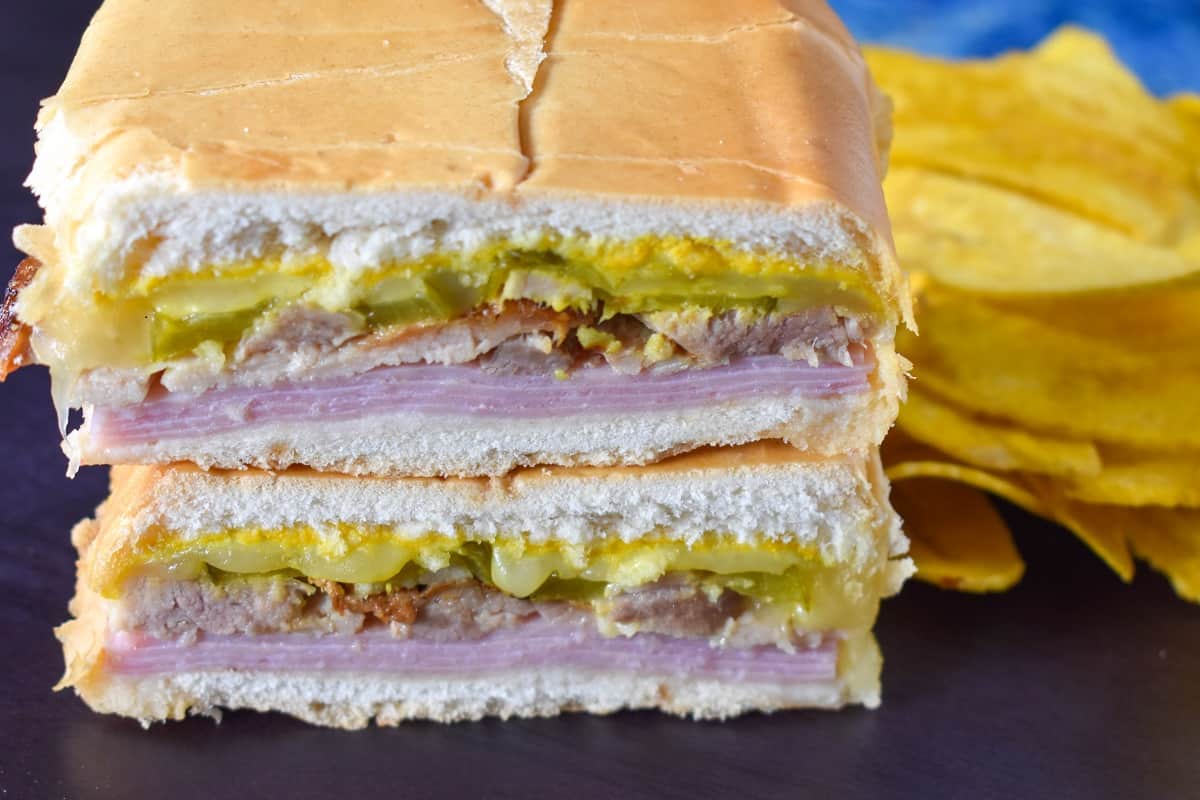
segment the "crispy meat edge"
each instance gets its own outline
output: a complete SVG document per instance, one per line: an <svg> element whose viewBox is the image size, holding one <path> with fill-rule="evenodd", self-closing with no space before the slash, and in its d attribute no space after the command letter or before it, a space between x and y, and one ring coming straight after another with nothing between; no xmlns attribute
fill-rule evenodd
<svg viewBox="0 0 1200 800"><path fill-rule="evenodd" d="M33 362L33 356L30 346L31 328L16 318L15 308L20 292L29 285L42 265L37 259L27 258L19 263L7 287L3 302L0 306L0 382L4 382L10 373Z"/></svg>

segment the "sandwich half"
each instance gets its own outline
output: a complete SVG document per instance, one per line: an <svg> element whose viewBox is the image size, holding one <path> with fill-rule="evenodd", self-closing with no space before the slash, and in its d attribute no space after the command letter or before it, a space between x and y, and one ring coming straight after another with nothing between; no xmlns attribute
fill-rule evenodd
<svg viewBox="0 0 1200 800"><path fill-rule="evenodd" d="M65 680L96 710L153 721L239 708L282 711L314 723L351 728L418 718L446 721L647 707L702 718L722 718L752 710L878 704L880 659L871 631L880 599L895 592L912 568L876 457L819 458L774 442L697 451L643 467L531 469L492 479L352 478L296 469L285 473L204 471L188 466L114 467L111 497L72 534L81 559L72 621L58 629L68 660Z"/></svg>
<svg viewBox="0 0 1200 800"><path fill-rule="evenodd" d="M497 475L524 464L629 465L700 447L778 438L820 456L878 445L895 416L905 368L892 348L896 327L911 318L904 276L895 261L880 183L888 136L886 109L849 34L823 2L693 0L439 3L313 0L279 3L108 0L97 13L61 90L43 105L32 185L45 210L45 225L18 228L15 241L30 256L11 285L0 337L0 374L26 363L48 364L65 436L70 409L83 409L83 424L65 439L72 464L192 462L206 467L283 469L295 464L353 475Z"/></svg>

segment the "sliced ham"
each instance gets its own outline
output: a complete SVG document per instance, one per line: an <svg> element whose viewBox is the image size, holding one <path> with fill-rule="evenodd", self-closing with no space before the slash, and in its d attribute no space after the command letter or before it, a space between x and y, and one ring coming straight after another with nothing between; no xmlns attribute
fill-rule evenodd
<svg viewBox="0 0 1200 800"><path fill-rule="evenodd" d="M858 349L851 365L825 364L815 366L777 356L754 356L709 369L686 369L625 376L603 366L577 369L564 381L547 375L503 375L471 365L414 365L380 368L349 378L280 384L266 389L243 388L215 390L196 395L176 395L159 388L144 401L132 406L94 408L90 418L90 435L95 446L107 447L240 430L260 424L341 420L402 413L517 418L536 418L694 408L756 397L833 397L867 392L873 362Z"/></svg>
<svg viewBox="0 0 1200 800"><path fill-rule="evenodd" d="M442 676L478 675L519 669L562 668L602 671L620 671L669 676L790 683L834 682L837 678L838 639L832 636L815 637L815 643L789 652L770 645L741 649L713 647L706 639L672 638L651 633L607 639L591 628L542 620L513 629L499 630L482 639L470 641L438 641L394 638L385 630L370 630L351 635L274 634L270 635L203 636L191 643L155 639L140 633L118 632L110 636L106 650L106 667L115 674L133 676L232 669L250 671L338 671Z"/></svg>

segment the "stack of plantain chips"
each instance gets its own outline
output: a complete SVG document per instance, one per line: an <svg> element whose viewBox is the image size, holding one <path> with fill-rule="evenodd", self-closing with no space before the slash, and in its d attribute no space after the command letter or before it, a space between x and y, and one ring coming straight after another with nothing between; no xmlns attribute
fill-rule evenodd
<svg viewBox="0 0 1200 800"><path fill-rule="evenodd" d="M1004 590L1019 581L1025 567L1001 518L981 489L1070 528L1125 581L1133 577L1135 556L1165 573L1180 596L1200 603L1200 96L1156 99L1117 61L1102 38L1066 27L1035 49L986 61L950 63L887 50L867 51L873 72L895 104L895 137L885 186L901 260L914 277L920 334L904 336L897 347L915 364L907 402L884 449L896 505L905 518L921 578L940 585L977 592Z"/></svg>

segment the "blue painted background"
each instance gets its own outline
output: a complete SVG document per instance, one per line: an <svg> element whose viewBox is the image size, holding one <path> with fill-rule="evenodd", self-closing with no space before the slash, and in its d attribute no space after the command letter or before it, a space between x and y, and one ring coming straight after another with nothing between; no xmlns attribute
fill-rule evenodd
<svg viewBox="0 0 1200 800"><path fill-rule="evenodd" d="M1010 49L1031 47L1058 26L1071 21L1105 34L1122 60L1133 68L1152 91L1165 95L1184 90L1200 91L1200 0L990 0L829 0L861 42L901 46L929 54L951 57L990 56Z"/></svg>

